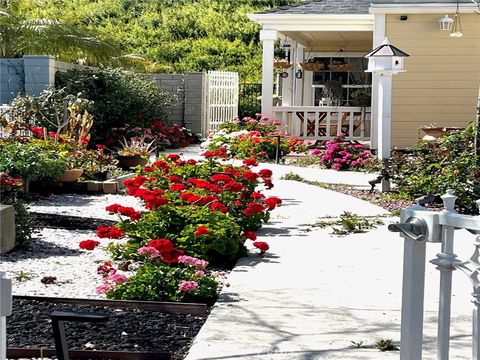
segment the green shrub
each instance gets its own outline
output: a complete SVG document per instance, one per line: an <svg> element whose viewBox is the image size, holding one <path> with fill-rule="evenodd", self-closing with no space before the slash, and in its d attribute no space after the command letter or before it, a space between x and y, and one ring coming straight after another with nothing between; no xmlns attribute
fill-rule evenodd
<svg viewBox="0 0 480 360"><path fill-rule="evenodd" d="M142 127L149 127L153 119L165 119L165 109L175 101L174 97L160 88L146 76L121 69L95 69L86 68L70 70L66 72L57 72L56 77L57 87L65 88L66 94L77 94L81 93L84 98L93 101L91 112L94 118L94 122L91 132L93 143L104 142L111 128L122 127L126 124Z"/></svg>
<svg viewBox="0 0 480 360"><path fill-rule="evenodd" d="M477 213L478 210L475 201L480 198L480 167L479 158L475 152L475 142L476 126L472 123L463 131L457 131L439 139L437 143L428 143L422 142L413 147L410 154L395 152L387 165L387 171L392 181L401 193L413 198L429 194L439 196L444 195L447 189L453 189L458 199L456 204L459 211L465 213Z"/></svg>
<svg viewBox="0 0 480 360"><path fill-rule="evenodd" d="M0 172L7 172L11 175L22 179L26 181L34 181L51 182L58 178L67 168L68 159L60 155L53 149L43 148L43 141L33 141L25 143L13 142L0 143Z"/></svg>

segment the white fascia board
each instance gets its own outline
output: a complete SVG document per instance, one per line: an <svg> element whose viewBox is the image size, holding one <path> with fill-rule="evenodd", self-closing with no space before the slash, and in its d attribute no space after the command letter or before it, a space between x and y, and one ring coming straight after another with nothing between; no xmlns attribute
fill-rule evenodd
<svg viewBox="0 0 480 360"><path fill-rule="evenodd" d="M430 3L428 4L393 4L371 5L369 12L372 14L435 14L454 13L456 10L456 4L447 5L444 3ZM459 7L459 13L474 13L479 11L478 7L474 4L469 4L461 3Z"/></svg>
<svg viewBox="0 0 480 360"><path fill-rule="evenodd" d="M264 29L274 29L280 31L373 31L374 18L373 14L362 14L358 15L352 14L248 14L249 19L262 25Z"/></svg>

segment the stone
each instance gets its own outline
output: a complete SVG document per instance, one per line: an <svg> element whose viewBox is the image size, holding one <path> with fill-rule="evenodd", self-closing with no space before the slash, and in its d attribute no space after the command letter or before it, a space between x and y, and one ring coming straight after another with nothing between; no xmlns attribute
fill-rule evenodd
<svg viewBox="0 0 480 360"><path fill-rule="evenodd" d="M9 205L0 205L0 254L7 252L11 250L15 247L15 214L13 206Z"/></svg>

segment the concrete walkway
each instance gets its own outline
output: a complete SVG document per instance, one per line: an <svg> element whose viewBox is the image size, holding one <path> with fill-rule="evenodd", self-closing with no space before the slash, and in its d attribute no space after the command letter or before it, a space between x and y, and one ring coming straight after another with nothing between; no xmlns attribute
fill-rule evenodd
<svg viewBox="0 0 480 360"><path fill-rule="evenodd" d="M284 205L274 211L271 221L258 233L260 241L268 241L271 249L264 257L254 254L240 260L228 278L229 286L224 288L208 319L196 339L186 359L191 360L238 359L286 360L297 359L399 359L399 351L383 352L370 348L354 348L352 342L370 345L381 339L391 339L399 343L401 296L403 241L399 236L388 232L385 225L367 233L338 237L329 235L330 229L315 229L307 232L301 224L312 223L319 217L337 216L346 210L361 215L377 215L386 214L383 209L349 196L293 181L275 180L275 187L267 193L284 199ZM470 284L463 274L454 272L451 359L470 359L471 323ZM439 273L432 265L427 265L426 315L424 359L435 359L436 317ZM358 186L363 180L361 174L356 178L346 173L326 174L324 170L307 170L295 167L294 172L305 177L326 178ZM463 232L456 244L458 256L464 259L473 252L473 236ZM427 259L432 259L440 249L438 244L428 244ZM398 221L398 218L387 218L385 223Z"/></svg>

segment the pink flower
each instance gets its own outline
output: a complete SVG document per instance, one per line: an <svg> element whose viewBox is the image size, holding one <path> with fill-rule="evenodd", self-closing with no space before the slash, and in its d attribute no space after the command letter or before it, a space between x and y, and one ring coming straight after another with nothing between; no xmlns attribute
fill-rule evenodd
<svg viewBox="0 0 480 360"><path fill-rule="evenodd" d="M96 293L99 294L105 294L112 290L115 287L111 284L103 284L96 287Z"/></svg>
<svg viewBox="0 0 480 360"><path fill-rule="evenodd" d="M187 292L188 291L193 291L198 288L198 283L195 281L181 281L183 282L179 284L178 289L181 291Z"/></svg>
<svg viewBox="0 0 480 360"><path fill-rule="evenodd" d="M107 276L109 277L104 278L104 281L110 281L116 284L122 284L128 281L128 279L125 275L117 273L114 273L114 274Z"/></svg>
<svg viewBox="0 0 480 360"><path fill-rule="evenodd" d="M315 156L319 155L321 154L321 150L317 149L313 149L310 153L310 155Z"/></svg>
<svg viewBox="0 0 480 360"><path fill-rule="evenodd" d="M337 163L336 163L331 167L335 170L341 170L342 166L341 164Z"/></svg>
<svg viewBox="0 0 480 360"><path fill-rule="evenodd" d="M205 274L206 273L202 270L199 270L195 271L195 276L199 278L203 277Z"/></svg>
<svg viewBox="0 0 480 360"><path fill-rule="evenodd" d="M178 261L179 263L183 263L190 266L195 267L199 269L203 269L207 267L208 266L208 262L204 260L189 256L183 255L178 257Z"/></svg>
<svg viewBox="0 0 480 360"><path fill-rule="evenodd" d="M138 253L141 255L148 255L149 258L153 259L159 257L160 257L160 252L156 249L154 247L148 246L143 246L138 249Z"/></svg>
<svg viewBox="0 0 480 360"><path fill-rule="evenodd" d="M273 120L272 125L277 126L282 124L283 123L279 120Z"/></svg>

